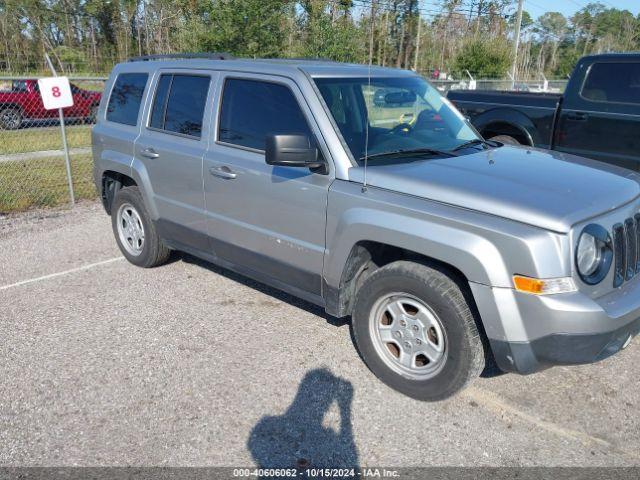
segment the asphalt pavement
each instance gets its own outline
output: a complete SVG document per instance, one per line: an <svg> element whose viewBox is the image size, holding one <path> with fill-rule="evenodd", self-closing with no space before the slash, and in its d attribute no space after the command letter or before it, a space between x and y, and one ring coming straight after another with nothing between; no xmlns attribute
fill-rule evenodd
<svg viewBox="0 0 640 480"><path fill-rule="evenodd" d="M327 317L319 308L191 257L178 256L166 266L145 270L124 262L113 238L109 219L97 203L84 203L71 210L37 211L0 219L0 465L70 466L74 465L263 466L307 464L330 466L640 466L640 342L637 338L619 355L594 365L555 368L527 377L510 374L481 378L460 396L440 403L421 403L394 392L377 380L364 366L352 344L348 322Z"/></svg>

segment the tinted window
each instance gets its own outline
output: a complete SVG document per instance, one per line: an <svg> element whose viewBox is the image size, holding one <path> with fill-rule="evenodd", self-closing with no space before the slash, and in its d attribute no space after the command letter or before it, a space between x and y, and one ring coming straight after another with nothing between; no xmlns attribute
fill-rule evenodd
<svg viewBox="0 0 640 480"><path fill-rule="evenodd" d="M172 79L172 75L162 75L159 80L155 95L150 124L151 127L160 129L164 129L164 115L168 94Z"/></svg>
<svg viewBox="0 0 640 480"><path fill-rule="evenodd" d="M119 75L116 80L108 103L106 116L107 120L128 125L136 125L142 98L148 76L146 73L131 73Z"/></svg>
<svg viewBox="0 0 640 480"><path fill-rule="evenodd" d="M19 81L13 81L12 86L12 91L17 92L26 92L28 91L27 86L27 82L25 81L21 81L17 80Z"/></svg>
<svg viewBox="0 0 640 480"><path fill-rule="evenodd" d="M595 63L590 69L582 90L582 96L588 99L596 101L640 104L640 63Z"/></svg>
<svg viewBox="0 0 640 480"><path fill-rule="evenodd" d="M264 150L266 136L276 134L304 134L312 136L305 118L294 95L288 87L278 84L251 80L229 79L225 82L220 118L219 140L229 143Z"/></svg>
<svg viewBox="0 0 640 480"><path fill-rule="evenodd" d="M201 136L203 116L211 77L190 75L175 75L162 75L158 84L151 117L150 126L168 131L197 137Z"/></svg>
<svg viewBox="0 0 640 480"><path fill-rule="evenodd" d="M201 134L203 115L210 81L210 77L181 75L174 75L167 103L164 129L170 131L199 137Z"/></svg>

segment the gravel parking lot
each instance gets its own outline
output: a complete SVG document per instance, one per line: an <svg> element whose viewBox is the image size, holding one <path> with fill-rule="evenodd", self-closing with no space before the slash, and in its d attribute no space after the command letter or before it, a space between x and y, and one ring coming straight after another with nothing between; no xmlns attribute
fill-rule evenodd
<svg viewBox="0 0 640 480"><path fill-rule="evenodd" d="M123 261L112 237L110 221L97 203L85 203L72 210L37 212L0 218L0 329L0 465L87 465L292 466L304 458L311 465L407 466L444 465L479 466L640 466L640 342L637 338L622 354L595 365L555 368L533 376L504 375L482 378L456 399L434 404L422 403L401 396L380 383L365 367L352 345L348 323L328 317L316 307L188 256L178 256L172 263L152 270L139 269Z"/></svg>

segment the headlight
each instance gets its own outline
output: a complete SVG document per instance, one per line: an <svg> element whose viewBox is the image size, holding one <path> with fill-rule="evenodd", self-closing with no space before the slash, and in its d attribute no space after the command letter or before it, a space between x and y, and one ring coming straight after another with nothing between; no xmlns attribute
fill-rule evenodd
<svg viewBox="0 0 640 480"><path fill-rule="evenodd" d="M583 281L588 284L593 285L600 283L607 275L611 267L613 256L612 242L609 233L604 227L594 224L590 224L584 228L579 238L576 250L576 257L575 261L578 272Z"/></svg>

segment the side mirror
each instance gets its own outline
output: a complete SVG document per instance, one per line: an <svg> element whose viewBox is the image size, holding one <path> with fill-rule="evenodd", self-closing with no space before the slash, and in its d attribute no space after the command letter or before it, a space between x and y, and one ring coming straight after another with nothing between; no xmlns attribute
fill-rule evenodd
<svg viewBox="0 0 640 480"><path fill-rule="evenodd" d="M318 168L324 166L325 162L320 159L318 149L306 135L292 134L290 135L271 135L266 137L265 160L267 164L272 165L295 167Z"/></svg>

